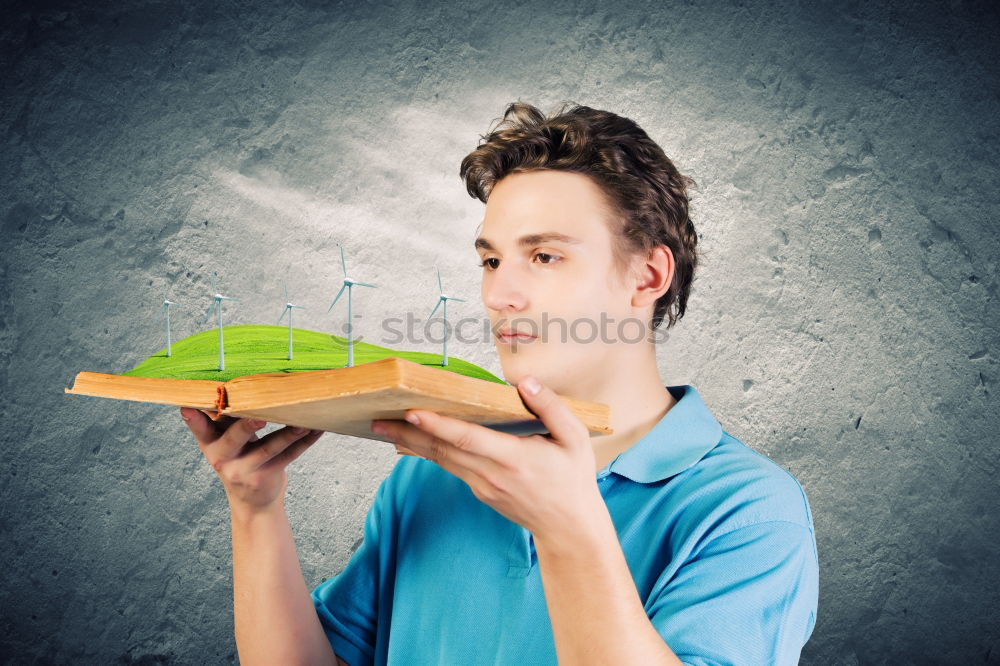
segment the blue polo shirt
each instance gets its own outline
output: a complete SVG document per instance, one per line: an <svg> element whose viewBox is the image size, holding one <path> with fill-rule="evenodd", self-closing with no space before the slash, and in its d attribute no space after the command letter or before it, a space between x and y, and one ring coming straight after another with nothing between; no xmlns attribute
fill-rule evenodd
<svg viewBox="0 0 1000 666"><path fill-rule="evenodd" d="M666 387L678 401L644 437L597 472L597 480L648 618L676 655L686 664L795 664L813 629L818 600L818 561L810 508L800 484L789 472L722 430L692 385ZM431 461L404 455L380 485L364 523L363 541L340 573L312 589L312 600L334 652L350 664L558 664L532 534L476 498L467 484Z"/></svg>

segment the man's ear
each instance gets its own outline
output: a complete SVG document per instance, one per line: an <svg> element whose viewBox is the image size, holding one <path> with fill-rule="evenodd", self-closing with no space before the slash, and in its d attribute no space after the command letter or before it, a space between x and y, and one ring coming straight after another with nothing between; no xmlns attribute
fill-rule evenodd
<svg viewBox="0 0 1000 666"><path fill-rule="evenodd" d="M670 248L661 244L650 250L645 260L637 260L636 273L636 290L631 302L634 307L643 307L655 302L668 291L672 283L675 272L675 262Z"/></svg>

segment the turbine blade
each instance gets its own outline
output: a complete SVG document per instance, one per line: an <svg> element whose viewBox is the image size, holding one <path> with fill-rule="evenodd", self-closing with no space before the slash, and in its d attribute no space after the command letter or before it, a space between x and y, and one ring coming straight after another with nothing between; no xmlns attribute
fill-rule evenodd
<svg viewBox="0 0 1000 666"><path fill-rule="evenodd" d="M443 299L439 299L434 309L430 314L428 318L429 319L431 319L436 311L443 301L441 300Z"/></svg>
<svg viewBox="0 0 1000 666"><path fill-rule="evenodd" d="M358 282L353 283L357 286L360 286L373 287L377 288L377 285L373 284Z"/></svg>
<svg viewBox="0 0 1000 666"><path fill-rule="evenodd" d="M218 292L219 291L217 285L216 273L213 271L211 278L212 282L213 292L213 294Z"/></svg>
<svg viewBox="0 0 1000 666"><path fill-rule="evenodd" d="M289 299L288 296L287 283L283 280L284 293L286 302L287 303Z"/></svg>
<svg viewBox="0 0 1000 666"><path fill-rule="evenodd" d="M341 288L328 309L328 313L336 303L337 302L344 291L348 285L344 284Z"/></svg>
<svg viewBox="0 0 1000 666"><path fill-rule="evenodd" d="M218 301L214 300L212 304L206 313L201 323L205 323L214 311Z"/></svg>
<svg viewBox="0 0 1000 666"><path fill-rule="evenodd" d="M465 299L463 299L452 297L446 297L448 301L449 300L461 302L466 302Z"/></svg>
<svg viewBox="0 0 1000 666"><path fill-rule="evenodd" d="M437 278L439 286L439 292L443 292L443 288L441 279L440 275L440 271L441 270L437 269Z"/></svg>
<svg viewBox="0 0 1000 666"><path fill-rule="evenodd" d="M289 308L286 304L286 306L278 320L277 323L281 323L281 322L284 317L285 313L289 311Z"/></svg>
<svg viewBox="0 0 1000 666"><path fill-rule="evenodd" d="M347 277L346 264L343 247L342 245L338 244L340 248L341 257L342 261L342 266L345 277Z"/></svg>

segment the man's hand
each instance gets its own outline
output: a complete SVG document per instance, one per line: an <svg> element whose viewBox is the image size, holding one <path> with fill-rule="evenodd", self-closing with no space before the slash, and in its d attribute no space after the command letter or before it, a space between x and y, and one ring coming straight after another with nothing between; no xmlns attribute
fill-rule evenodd
<svg viewBox="0 0 1000 666"><path fill-rule="evenodd" d="M405 448L437 464L469 485L474 495L510 520L523 526L534 534L556 537L562 533L568 534L591 517L597 502L604 504L596 483L595 457L588 430L553 391L529 377L517 384L524 403L544 422L550 435L515 436L425 410L408 410L406 421L372 421L373 433L380 425L399 448ZM538 388L536 394L530 391L533 381Z"/></svg>
<svg viewBox="0 0 1000 666"><path fill-rule="evenodd" d="M259 438L255 431L265 426L266 422L243 418L239 420L226 415L215 421L207 411L181 407L180 412L195 438L199 448L222 482L231 506L235 510L262 511L282 500L287 486L286 466L300 455L322 435L322 431L288 426Z"/></svg>

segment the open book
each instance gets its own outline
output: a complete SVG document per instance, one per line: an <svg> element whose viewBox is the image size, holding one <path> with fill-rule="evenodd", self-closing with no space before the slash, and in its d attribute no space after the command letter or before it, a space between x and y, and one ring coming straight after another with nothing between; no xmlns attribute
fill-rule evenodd
<svg viewBox="0 0 1000 666"><path fill-rule="evenodd" d="M310 428L370 439L389 440L370 431L371 420L402 420L409 409L424 409L517 435L546 434L547 428L524 404L516 387L434 368L402 358L393 357L348 367L301 372L255 374L236 377L225 382L199 379L169 379L83 372L77 374L72 388L63 389L66 393L196 408L216 411L216 418L226 415ZM593 435L612 434L608 405L559 396Z"/></svg>

